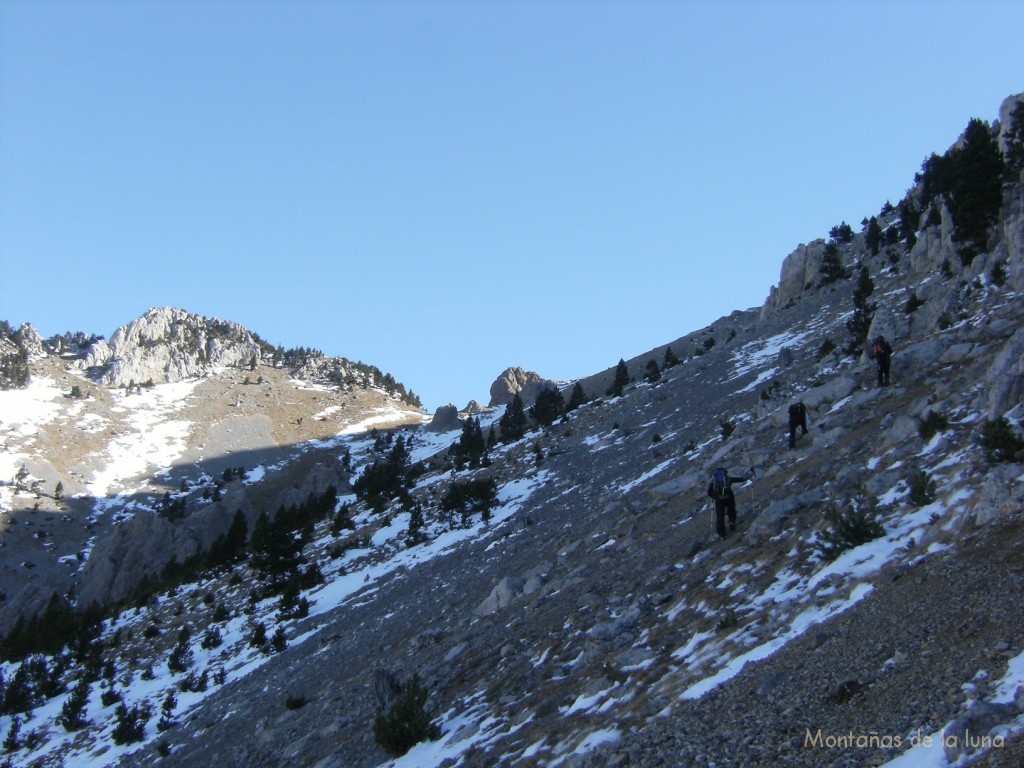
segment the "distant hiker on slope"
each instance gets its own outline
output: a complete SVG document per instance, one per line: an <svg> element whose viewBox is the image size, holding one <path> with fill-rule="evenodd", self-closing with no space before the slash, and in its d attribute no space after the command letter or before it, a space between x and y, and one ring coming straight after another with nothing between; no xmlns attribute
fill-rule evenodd
<svg viewBox="0 0 1024 768"><path fill-rule="evenodd" d="M880 335L874 341L871 352L871 357L876 360L878 367L878 387L889 386L890 365L891 359L893 352L892 348L884 336Z"/></svg>
<svg viewBox="0 0 1024 768"><path fill-rule="evenodd" d="M720 538L726 538L725 517L728 512L730 530L735 532L736 526L737 514L735 496L731 488L732 483L748 481L753 475L753 468L744 477L731 477L725 468L718 468L713 471L708 488L707 495L713 499L715 504L716 524L716 529Z"/></svg>
<svg viewBox="0 0 1024 768"><path fill-rule="evenodd" d="M798 428L802 430L802 434L806 435L808 431L807 424L806 409L805 405L801 400L790 405L788 413L789 439L789 446L791 449L795 448L796 436L796 432Z"/></svg>

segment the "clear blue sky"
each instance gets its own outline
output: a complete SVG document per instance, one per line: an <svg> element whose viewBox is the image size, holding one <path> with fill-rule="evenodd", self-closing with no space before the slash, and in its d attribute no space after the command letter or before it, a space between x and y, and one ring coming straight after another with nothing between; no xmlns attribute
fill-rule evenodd
<svg viewBox="0 0 1024 768"><path fill-rule="evenodd" d="M853 225L902 197L927 154L946 150L973 116L994 121L1002 98L1024 90L1024 3L1015 2L301 2L169 2L2 0L0 21L0 319L34 323L45 336L73 329L107 335L153 306L168 305L243 323L275 345L307 346L377 365L416 391L430 410L449 401L486 400L492 378L512 363L560 380L588 375L765 299L786 254L845 220Z"/></svg>

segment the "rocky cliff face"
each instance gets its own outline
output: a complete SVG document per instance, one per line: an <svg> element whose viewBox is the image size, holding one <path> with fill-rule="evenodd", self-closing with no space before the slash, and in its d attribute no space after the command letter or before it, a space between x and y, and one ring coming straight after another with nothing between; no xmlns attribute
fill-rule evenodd
<svg viewBox="0 0 1024 768"><path fill-rule="evenodd" d="M109 386L125 386L131 383L158 382L175 382L200 376L217 366L239 368L261 358L261 346L248 330L236 323L204 318L180 309L164 307L149 310L143 316L116 330L108 343L98 342L89 353L86 364L103 368L98 380Z"/></svg>

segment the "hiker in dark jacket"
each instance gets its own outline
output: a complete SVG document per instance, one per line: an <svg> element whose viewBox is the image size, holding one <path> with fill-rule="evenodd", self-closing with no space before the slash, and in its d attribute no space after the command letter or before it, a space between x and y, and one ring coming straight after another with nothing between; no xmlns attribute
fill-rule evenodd
<svg viewBox="0 0 1024 768"><path fill-rule="evenodd" d="M880 335L874 340L871 357L876 360L878 367L878 386L883 387L889 385L890 365L893 352L892 348L884 336Z"/></svg>
<svg viewBox="0 0 1024 768"><path fill-rule="evenodd" d="M736 528L737 514L735 496L730 485L735 482L744 482L752 477L752 470L742 477L732 477L723 469L716 469L712 474L712 478L708 487L707 495L713 499L715 504L716 528L719 537L723 539L727 536L725 525L726 514L728 514L730 530L734 532Z"/></svg>
<svg viewBox="0 0 1024 768"><path fill-rule="evenodd" d="M802 430L802 434L806 435L808 431L806 413L806 408L804 402L797 402L789 405L789 448L795 448L796 432L798 428Z"/></svg>

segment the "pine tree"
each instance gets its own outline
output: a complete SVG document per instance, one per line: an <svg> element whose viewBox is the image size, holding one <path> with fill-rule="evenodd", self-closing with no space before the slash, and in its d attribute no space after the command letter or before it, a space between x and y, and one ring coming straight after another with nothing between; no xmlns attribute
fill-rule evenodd
<svg viewBox="0 0 1024 768"><path fill-rule="evenodd" d="M854 233L852 227L844 221L839 225L834 226L830 231L830 239L838 244L850 243L853 239Z"/></svg>
<svg viewBox="0 0 1024 768"><path fill-rule="evenodd" d="M80 729L86 725L84 714L89 699L90 685L88 679L83 677L76 685L71 694L62 707L58 721L67 732L73 732Z"/></svg>
<svg viewBox="0 0 1024 768"><path fill-rule="evenodd" d="M189 645L191 634L187 626L183 626L179 633L178 641L169 658L168 663L168 670L174 674L183 672L192 664L193 658L193 653Z"/></svg>
<svg viewBox="0 0 1024 768"><path fill-rule="evenodd" d="M20 730L22 723L21 717L14 717L11 722L10 727L3 743L4 750L11 753L18 750L22 747L22 742L20 738Z"/></svg>
<svg viewBox="0 0 1024 768"><path fill-rule="evenodd" d="M978 119L972 119L965 130L963 144L951 151L955 160L953 168L950 193L950 207L954 222L954 237L961 245L961 257L965 264L969 264L975 255L985 250L990 229L997 221L1002 201L1002 185L1005 174L1005 166L994 136L986 123Z"/></svg>
<svg viewBox="0 0 1024 768"><path fill-rule="evenodd" d="M110 736L115 744L122 745L142 741L145 736L145 726L151 715L148 705L136 706L129 709L123 700L115 712L116 724Z"/></svg>
<svg viewBox="0 0 1024 768"><path fill-rule="evenodd" d="M177 705L177 699L173 688L168 690L161 708L161 717L157 724L158 731L163 732L176 725L173 715L174 710Z"/></svg>
<svg viewBox="0 0 1024 768"><path fill-rule="evenodd" d="M585 391L580 381L576 381L570 393L569 401L566 406L566 412L570 412L581 406L587 402L587 399Z"/></svg>
<svg viewBox="0 0 1024 768"><path fill-rule="evenodd" d="M538 395L534 404L530 409L530 415L543 427L549 426L560 417L565 408L564 399L557 387L550 385L544 388Z"/></svg>
<svg viewBox="0 0 1024 768"><path fill-rule="evenodd" d="M424 524L423 510L420 504L416 503L411 507L407 532L406 533L406 545L411 547L422 542L424 537L422 531Z"/></svg>
<svg viewBox="0 0 1024 768"><path fill-rule="evenodd" d="M848 275L846 270L842 264L837 245L831 242L826 245L819 270L819 274L821 278L821 285L828 285L841 279L845 279Z"/></svg>
<svg viewBox="0 0 1024 768"><path fill-rule="evenodd" d="M876 305L868 301L874 290L874 285L866 266L860 265L858 281L853 294L854 311L852 316L846 323L848 330L852 336L847 349L848 354L858 354L861 350L869 332Z"/></svg>
<svg viewBox="0 0 1024 768"><path fill-rule="evenodd" d="M661 376L661 371L656 360L650 359L647 363L644 376L645 380L650 383L654 383L660 380Z"/></svg>
<svg viewBox="0 0 1024 768"><path fill-rule="evenodd" d="M472 469L478 467L481 459L486 450L486 445L479 419L471 416L463 422L461 435L458 443L455 447L455 455L457 462L467 461Z"/></svg>
<svg viewBox="0 0 1024 768"><path fill-rule="evenodd" d="M878 255L882 239L882 231L880 226L876 217L872 216L868 221L865 234L865 242L871 255Z"/></svg>
<svg viewBox="0 0 1024 768"><path fill-rule="evenodd" d="M662 368L666 370L679 364L681 362L672 349L670 345L665 350Z"/></svg>
<svg viewBox="0 0 1024 768"><path fill-rule="evenodd" d="M426 702L429 696L429 689L422 685L417 672L402 688L400 696L391 706L386 713L382 712L375 717L373 725L374 738L381 747L393 757L401 756L418 743L422 741L437 739L440 735L440 728L432 722L432 717L426 708Z"/></svg>
<svg viewBox="0 0 1024 768"><path fill-rule="evenodd" d="M274 653L279 653L284 651L287 647L287 642L284 627L279 625L272 636L269 644L270 650Z"/></svg>
<svg viewBox="0 0 1024 768"><path fill-rule="evenodd" d="M499 421L499 427L501 434L501 442L510 443L519 440L526 434L527 426L527 419L520 393L516 392Z"/></svg>
<svg viewBox="0 0 1024 768"><path fill-rule="evenodd" d="M630 378L628 368L624 360L620 358L620 360L617 365L615 375L612 386L609 389L606 394L612 397L620 397L623 393L625 388L630 382Z"/></svg>

